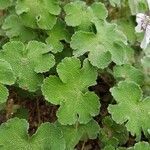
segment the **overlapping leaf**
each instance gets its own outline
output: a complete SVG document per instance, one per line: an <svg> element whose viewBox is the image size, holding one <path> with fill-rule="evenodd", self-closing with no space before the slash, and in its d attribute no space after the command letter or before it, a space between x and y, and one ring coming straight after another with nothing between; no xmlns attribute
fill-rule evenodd
<svg viewBox="0 0 150 150"><path fill-rule="evenodd" d="M6 87L3 85L10 85L14 84L15 80L14 72L13 71L9 63L2 59L0 59L0 103L6 102L8 95L8 91Z"/></svg>
<svg viewBox="0 0 150 150"><path fill-rule="evenodd" d="M99 112L99 108L100 106L98 98L94 93L88 91L88 87L91 85L95 84L97 75L96 71L89 63L86 58L83 64L83 66L81 69L81 64L79 59L73 57L71 58L65 58L57 67L57 72L59 76L59 77L55 76L51 76L45 79L42 89L43 95L45 96L46 100L56 105L60 105L60 107L57 112L58 121L62 124L74 124L78 121L81 123L85 123L89 122L92 118L92 116L96 116Z"/></svg>
<svg viewBox="0 0 150 150"><path fill-rule="evenodd" d="M16 8L16 12L21 18L24 25L33 28L39 28L48 30L52 28L55 24L57 19L56 15L59 15L61 9L60 9L59 5L59 1L57 0L23 0L17 0Z"/></svg>
<svg viewBox="0 0 150 150"><path fill-rule="evenodd" d="M48 71L54 64L54 58L52 54L48 54L51 50L51 48L45 44L40 42L35 41L31 41L27 44L29 45L24 45L23 43L18 41L19 42L9 42L3 46L3 50L0 51L0 57L10 63L17 79L16 83L17 82L21 88L31 91L35 91L39 88L42 83L43 79L43 75L41 74L40 73Z"/></svg>
<svg viewBox="0 0 150 150"><path fill-rule="evenodd" d="M4 136L1 136L0 139L0 149L3 150L19 150L23 149L30 150L65 150L65 142L63 138L62 134L58 127L57 128L54 124L46 123L42 124L38 129L36 133L31 137L28 135L28 131L29 125L26 120L22 119L15 118L9 120L5 123L0 126L0 134Z"/></svg>
<svg viewBox="0 0 150 150"><path fill-rule="evenodd" d="M143 99L142 91L138 85L134 82L128 81L123 81L119 83L117 87L114 87L110 90L112 95L116 101L118 103L115 105L110 105L108 109L114 121L121 124L125 122L126 122L126 126L128 131L130 131L132 135L136 135L136 139L139 140L141 136L141 134L142 130L147 137L148 133L148 129L150 128L150 123L149 125L150 119L150 108L149 110L150 102L150 97L144 98Z"/></svg>
<svg viewBox="0 0 150 150"><path fill-rule="evenodd" d="M103 69L103 68L107 67L110 62L112 61L119 65L123 64L129 61L128 59L131 58L127 55L131 54L133 54L129 52L133 50L124 44L126 44L126 38L122 32L118 30L116 25L115 24L111 24L101 20L97 20L93 23L95 23L96 29L96 35L95 33L82 31L78 31L73 35L71 43L71 46L74 50L74 55L77 56L83 55L84 53L89 52L89 59L92 64L93 65Z"/></svg>
<svg viewBox="0 0 150 150"><path fill-rule="evenodd" d="M118 78L122 78L125 79L129 81L133 81L137 83L138 84L142 84L144 80L144 74L138 69L137 69L134 67L128 64L124 64L126 65L119 66L115 66L113 70L114 72L114 77L120 79Z"/></svg>
<svg viewBox="0 0 150 150"><path fill-rule="evenodd" d="M5 20L3 24L2 29L4 29L5 32L6 30L6 34L10 39L14 38L13 39L24 41L22 42L29 41L36 38L37 34L32 30L30 28L26 28L22 23L21 19L16 15L11 15L9 16L5 19Z"/></svg>
<svg viewBox="0 0 150 150"><path fill-rule="evenodd" d="M97 122L93 120L90 121L90 122L84 125L79 125L81 124L74 126L76 125L68 126L70 125L64 126L58 123L58 125L57 125L62 131L64 138L66 142L66 150L73 150L76 145L80 140L84 140L86 141L88 139L96 139L99 131L99 127L100 128Z"/></svg>
<svg viewBox="0 0 150 150"><path fill-rule="evenodd" d="M65 24L62 20L58 20L56 24L55 25L52 30L48 31L49 36L46 40L47 43L49 44L53 47L52 52L55 53L60 52L62 51L64 46L63 45L61 41L63 40L67 42L71 41L70 40L70 35L67 29L66 28Z"/></svg>
<svg viewBox="0 0 150 150"><path fill-rule="evenodd" d="M91 21L95 18L101 19L105 19L107 16L107 10L104 5L103 3L98 2L93 3L90 7L86 5L86 3L82 1L74 1L76 2L71 2L67 4L64 8L66 15L65 20L67 24L67 25L75 27L76 26L80 26L80 28L84 29L85 27L85 29L89 27L92 22Z"/></svg>
<svg viewBox="0 0 150 150"><path fill-rule="evenodd" d="M118 145L122 145L126 143L129 137L129 135L126 128L122 123L122 125L118 124L117 124L108 116L109 117L105 117L102 122L103 128L100 129L100 133L99 138L102 144L102 147L109 145L111 145L115 147L118 147Z"/></svg>

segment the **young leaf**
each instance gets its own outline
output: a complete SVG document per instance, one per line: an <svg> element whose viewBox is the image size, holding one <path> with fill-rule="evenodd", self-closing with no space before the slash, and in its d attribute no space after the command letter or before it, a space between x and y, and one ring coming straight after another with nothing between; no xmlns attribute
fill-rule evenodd
<svg viewBox="0 0 150 150"><path fill-rule="evenodd" d="M129 81L133 81L140 85L143 83L144 79L144 74L138 69L137 69L134 67L128 64L124 64L126 65L119 66L115 66L113 70L114 73L114 77L119 79L120 78L121 78L125 79Z"/></svg>
<svg viewBox="0 0 150 150"><path fill-rule="evenodd" d="M96 27L97 33L95 34L91 32L79 31L75 32L75 33L72 38L71 45L71 46L74 50L74 55L77 56L83 55L84 53L89 52L89 59L92 64L93 65L99 68L103 68L107 67L110 62L113 61L117 64L119 65L123 64L127 61L126 58L126 49L128 49L126 45L122 44L125 43L126 43L126 39L124 35L118 30L115 24L113 24L107 23L101 20L97 21L95 21L95 25Z"/></svg>
<svg viewBox="0 0 150 150"><path fill-rule="evenodd" d="M21 19L16 15L11 15L7 17L4 22L2 26L2 30L3 28L6 32L6 34L9 38L18 39L24 42L29 41L36 38L37 34L36 36L36 33L29 28L27 28L24 26L23 25Z"/></svg>
<svg viewBox="0 0 150 150"><path fill-rule="evenodd" d="M84 125L79 124L77 127L76 127L72 125L73 126L66 125L68 126L64 126L58 123L58 125L57 125L61 130L63 134L66 144L66 150L73 150L75 146L79 143L80 140L84 140L86 141L88 139L96 139L100 128L97 122L93 120L91 120L91 121Z"/></svg>
<svg viewBox="0 0 150 150"><path fill-rule="evenodd" d="M106 19L106 18L108 14L107 10L104 5L104 4L99 2L95 3L92 4L91 7L88 7L85 2L79 1L74 1L76 2L71 2L67 4L64 8L66 15L65 20L68 26L73 26L73 27L77 26L88 27L91 23L91 22L95 17L99 19Z"/></svg>
<svg viewBox="0 0 150 150"><path fill-rule="evenodd" d="M41 74L40 73L48 71L50 68L54 66L54 58L52 54L48 54L51 50L52 49L45 44L40 42L35 41L31 41L26 45L25 45L21 42L17 41L19 42L10 42L6 43L3 47L3 50L0 51L0 58L1 58L9 62L12 67L15 74L15 76L17 79L16 83L17 82L21 88L31 91L35 91L39 89L39 88L42 83L43 79L43 75Z"/></svg>
<svg viewBox="0 0 150 150"><path fill-rule="evenodd" d="M17 0L16 8L16 12L21 18L24 25L33 28L39 28L48 30L53 28L52 27L56 24L56 19L57 21L56 15L59 15L61 9L60 9L59 5L58 0L29 0Z"/></svg>
<svg viewBox="0 0 150 150"><path fill-rule="evenodd" d="M147 137L148 133L148 129L150 128L150 124L147 122L150 122L150 108L149 110L150 102L150 97L144 98L143 99L142 91L138 85L134 82L128 81L121 81L123 82L119 82L118 86L116 87L111 88L111 93L117 103L116 105L110 105L108 109L110 114L112 115L113 120L120 124L126 122L125 126L126 126L128 131L130 131L133 136L136 135L136 140L140 140L142 130Z"/></svg>
<svg viewBox="0 0 150 150"><path fill-rule="evenodd" d="M93 115L94 116L99 113L99 109L100 105L98 98L94 93L88 91L88 87L96 83L96 79L97 75L96 71L89 63L86 58L83 64L83 66L81 69L81 64L79 59L73 57L71 58L65 58L57 67L57 72L59 76L59 77L55 76L51 76L45 79L42 89L43 95L44 95L46 100L56 105L60 105L60 107L57 112L58 121L62 124L75 124L78 120L79 122L80 123L85 124L91 120Z"/></svg>
<svg viewBox="0 0 150 150"><path fill-rule="evenodd" d="M55 53L60 52L62 51L64 46L63 45L61 41L62 40L66 40L64 41L69 42L70 40L70 35L66 28L65 24L62 20L58 20L54 27L53 26L52 30L48 31L48 35L50 36L46 39L46 42L52 46L53 47L52 52Z"/></svg>
<svg viewBox="0 0 150 150"><path fill-rule="evenodd" d="M38 129L35 134L31 137L28 135L28 131L29 125L26 120L23 119L13 118L4 123L0 126L0 134L4 136L1 136L0 139L0 149L7 150L19 150L23 149L30 150L65 150L65 142L61 132L58 127L57 128L54 124L46 123L42 124Z"/></svg>

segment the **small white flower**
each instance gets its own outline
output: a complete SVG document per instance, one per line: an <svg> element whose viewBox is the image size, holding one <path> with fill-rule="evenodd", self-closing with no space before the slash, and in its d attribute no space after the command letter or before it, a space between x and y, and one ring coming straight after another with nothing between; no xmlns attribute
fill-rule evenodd
<svg viewBox="0 0 150 150"><path fill-rule="evenodd" d="M142 13L138 13L136 16L136 18L137 26L135 28L136 32L140 32L138 33L143 32L145 32L144 38L142 42L141 41L141 45L140 45L142 49L146 49L147 46L150 42L150 17Z"/></svg>

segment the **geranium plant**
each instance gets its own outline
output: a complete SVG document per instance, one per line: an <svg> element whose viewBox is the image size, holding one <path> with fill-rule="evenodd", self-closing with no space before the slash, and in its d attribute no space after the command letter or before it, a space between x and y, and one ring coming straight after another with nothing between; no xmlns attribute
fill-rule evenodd
<svg viewBox="0 0 150 150"><path fill-rule="evenodd" d="M0 0L0 125L0 149L5 150L109 150L150 150L150 49L150 0L44 0Z"/></svg>

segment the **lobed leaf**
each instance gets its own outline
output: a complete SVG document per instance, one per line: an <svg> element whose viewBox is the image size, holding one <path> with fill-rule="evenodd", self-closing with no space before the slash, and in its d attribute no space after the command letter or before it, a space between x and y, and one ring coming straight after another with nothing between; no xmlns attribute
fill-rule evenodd
<svg viewBox="0 0 150 150"><path fill-rule="evenodd" d="M64 8L66 15L65 20L68 26L74 26L72 27L79 26L81 27L79 28L85 28L83 27L87 28L91 24L93 19L95 18L102 19L106 19L106 18L108 14L107 10L104 5L104 4L100 2L96 2L91 5L92 6L87 6L85 2L81 1L74 1L76 2L71 2L67 4Z"/></svg>
<svg viewBox="0 0 150 150"><path fill-rule="evenodd" d="M4 123L0 126L0 134L4 136L1 136L0 139L0 149L7 150L19 150L23 149L30 150L65 150L65 142L63 138L62 134L58 127L57 127L53 124L47 123L43 123L38 129L35 134L30 137L28 134L28 131L29 125L26 120L23 119L13 118Z"/></svg>
<svg viewBox="0 0 150 150"><path fill-rule="evenodd" d="M10 85L14 84L16 79L14 75L14 73L12 69L12 68L9 63L2 59L0 59L0 103L2 103L6 102L7 98L9 94L7 88L3 85Z"/></svg>
<svg viewBox="0 0 150 150"><path fill-rule="evenodd" d="M58 20L54 27L49 31L48 32L49 37L46 39L47 44L49 44L53 47L52 52L55 53L60 52L62 51L64 47L61 41L63 40L67 42L71 41L70 40L70 35L67 29L66 28L65 24L62 20Z"/></svg>
<svg viewBox="0 0 150 150"><path fill-rule="evenodd" d="M129 81L133 81L140 85L143 83L144 79L144 75L141 70L138 69L134 67L129 64L125 64L121 66L115 66L113 70L114 74L113 72L115 78L121 78L125 79Z"/></svg>
<svg viewBox="0 0 150 150"><path fill-rule="evenodd" d="M130 131L133 136L136 135L136 140L140 140L142 130L147 137L148 133L148 129L150 128L150 124L147 122L150 122L150 113L149 109L150 103L150 97L143 98L142 91L140 87L134 82L130 81L121 81L123 82L119 82L118 86L110 89L112 95L116 101L118 103L115 105L110 105L108 108L109 113L112 115L113 120L120 124L126 122L125 126L126 126L128 131Z"/></svg>
<svg viewBox="0 0 150 150"><path fill-rule="evenodd" d="M81 139L81 141L84 140L86 141L88 139L96 139L100 128L97 122L93 120L92 120L86 124L82 125L80 124L75 126L71 125L73 126L66 125L68 126L64 126L58 123L58 125L57 125L62 131L64 138L66 142L66 150L73 150L75 147L79 142Z"/></svg>
<svg viewBox="0 0 150 150"><path fill-rule="evenodd" d="M88 58L92 65L103 69L108 66L111 61L112 61L119 65L126 63L128 60L127 53L131 50L125 45L126 43L126 39L124 35L118 30L115 24L106 23L106 22L101 20L97 20L96 22L95 20L95 24L97 32L96 34L91 32L79 31L75 32L75 33L72 37L71 46L74 50L74 55L76 56L80 56L87 52L89 52Z"/></svg>
<svg viewBox="0 0 150 150"><path fill-rule="evenodd" d="M100 105L98 98L94 93L88 91L88 87L91 85L95 84L96 79L97 75L95 68L92 67L87 60L84 61L82 69L81 67L81 63L79 59L72 57L73 58L69 58L65 57L62 61L57 67L57 72L59 76L59 77L55 76L51 76L45 79L42 88L43 95L44 95L46 100L56 105L60 105L60 106L57 112L58 121L62 124L74 124L78 121L79 123L84 124L88 123L92 118L92 116L94 116L98 114Z"/></svg>
<svg viewBox="0 0 150 150"><path fill-rule="evenodd" d="M37 36L37 35L34 31L29 28L26 28L22 23L21 19L16 15L11 15L7 17L4 22L2 26L2 28L5 32L6 30L6 35L11 39L15 39L20 40L24 42L32 40L36 38Z"/></svg>
<svg viewBox="0 0 150 150"><path fill-rule="evenodd" d="M43 81L43 75L39 73L42 73L48 71L49 71L50 68L54 66L54 56L51 54L48 53L51 51L51 48L45 44L41 42L33 41L31 41L26 45L19 41L13 41L15 42L10 42L6 43L3 47L3 50L0 51L0 58L6 60L11 66L14 72L16 80L16 83L20 85L18 86L24 89L30 91L34 91L38 90L41 85Z"/></svg>
<svg viewBox="0 0 150 150"><path fill-rule="evenodd" d="M56 19L57 21L56 15L60 15L59 14L61 10L59 6L59 1L57 0L23 0L17 0L16 9L16 13L20 16L22 21L25 26L33 28L39 28L48 30L52 29L55 24L56 24Z"/></svg>

